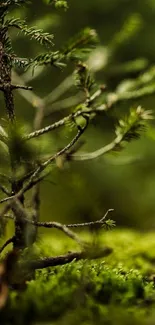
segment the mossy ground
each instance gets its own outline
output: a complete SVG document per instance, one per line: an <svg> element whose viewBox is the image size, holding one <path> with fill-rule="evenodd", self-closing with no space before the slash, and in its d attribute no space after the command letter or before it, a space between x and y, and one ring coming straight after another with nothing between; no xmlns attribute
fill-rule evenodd
<svg viewBox="0 0 155 325"><path fill-rule="evenodd" d="M155 239L155 233L138 233L126 230L113 230L115 231L103 232L96 238L92 235L94 242L100 246L106 245L113 248L113 253L106 258L97 260L73 262L63 266L59 266L37 271L34 279L28 282L26 290L20 292L10 291L10 296L7 305L0 315L0 324L26 325L31 324L48 324L69 325L114 324L133 324L137 325L144 324L151 325L155 323ZM44 239L40 240L36 248L37 254L44 256L51 256L60 253L64 253L70 250L75 250L76 246L72 241L60 236L60 234L53 237L46 236ZM90 241L90 235L82 232L81 236Z"/></svg>

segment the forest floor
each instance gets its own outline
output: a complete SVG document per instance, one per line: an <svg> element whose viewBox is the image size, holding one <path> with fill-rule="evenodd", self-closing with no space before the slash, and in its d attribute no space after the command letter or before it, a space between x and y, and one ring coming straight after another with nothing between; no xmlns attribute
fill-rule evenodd
<svg viewBox="0 0 155 325"><path fill-rule="evenodd" d="M58 266L36 271L35 278L27 282L27 286L25 290L19 292L15 291L10 288L9 299L7 305L0 313L0 324L13 325L27 325L32 324L39 325L90 325L94 324L117 325L151 325L155 324L155 233L141 233L128 230L114 230L106 232L102 231L98 235L85 233L84 232L78 234L86 240L92 241L96 248L107 246L113 249L112 253L109 256L95 260L89 260L73 261L69 264L62 266ZM52 236L47 235L40 239L34 249L36 255L43 256L51 256L77 250L77 245L71 240L57 233Z"/></svg>

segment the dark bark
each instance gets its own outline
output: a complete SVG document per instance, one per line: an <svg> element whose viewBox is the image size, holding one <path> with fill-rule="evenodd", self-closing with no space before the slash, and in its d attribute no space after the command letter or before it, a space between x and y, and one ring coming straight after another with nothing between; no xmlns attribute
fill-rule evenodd
<svg viewBox="0 0 155 325"><path fill-rule="evenodd" d="M6 32L3 28L0 34L0 89L3 93L4 95L5 105L9 123L9 130L10 136L16 126L15 113L14 107L13 88L11 82L11 67L8 56L5 52L5 48L4 45L6 36ZM25 246L25 222L16 218L15 225L15 233L14 248L24 248ZM20 186L19 185L16 181L16 169L20 166L17 166L17 162L15 161L13 153L11 149L12 148L9 148L10 156L10 162L12 173L12 193L15 194L20 190ZM21 196L21 202L23 205L24 200L23 196L22 198Z"/></svg>

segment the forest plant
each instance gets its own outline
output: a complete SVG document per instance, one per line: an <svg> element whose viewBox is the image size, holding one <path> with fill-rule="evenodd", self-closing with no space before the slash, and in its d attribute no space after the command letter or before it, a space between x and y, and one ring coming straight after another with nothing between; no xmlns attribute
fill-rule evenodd
<svg viewBox="0 0 155 325"><path fill-rule="evenodd" d="M3 0L0 5L0 89L4 97L7 120L7 127L0 126L0 144L6 152L9 165L7 175L2 172L0 176L1 180L0 189L5 195L0 201L2 207L0 212L1 224L10 218L14 221L15 232L13 237L7 240L1 248L1 253L8 244L13 243L13 249L5 260L4 268L1 273L9 283L14 284L13 269L17 271L17 267L27 268L33 270L50 266L65 264L70 262L74 259L95 258L109 254L112 250L107 247L96 252L73 232L70 228L83 227L90 227L96 229L113 226L113 222L106 219L107 214L102 218L94 222L64 225L57 222L39 222L39 216L40 200L41 200L39 188L41 183L52 171L54 162L57 166L75 160L87 160L94 159L109 152L122 149L124 143L136 138L144 128L146 120L151 119L151 112L139 106L135 109L131 109L129 115L117 123L115 137L112 142L93 152L87 153L79 153L79 141L94 117L98 114L107 114L114 105L122 101L140 97L148 93L147 87L122 93L117 92L110 94L106 89L105 85L97 85L85 61L97 41L97 35L94 29L87 28L82 31L59 50L52 51L53 41L53 35L38 29L27 26L25 21L8 16L14 6L24 5L29 1L23 0ZM48 96L43 100L35 95L32 88L26 85L22 79L15 71L16 67L23 69L32 69L34 74L38 66L50 65L62 70L70 60L74 62L75 68L73 75L79 96L78 101L69 114L65 116L60 120L50 125L42 127L42 123L45 116L49 100ZM32 260L20 263L20 258L27 247L31 247L36 240L38 227L57 228L76 241L81 247L81 252L72 252L62 256ZM52 155L50 153L45 159L43 154L34 155L31 139L38 141L41 136L64 126L69 129L72 127L72 138L63 148ZM20 58L14 53L9 32L13 28L48 48L46 53L40 54L34 58ZM28 133L20 129L16 116L14 100L14 93L17 89L29 102L34 102L37 109L32 131ZM52 1L57 7L61 6L67 9L67 1ZM26 192L30 192L29 199L31 203L31 209L27 205Z"/></svg>

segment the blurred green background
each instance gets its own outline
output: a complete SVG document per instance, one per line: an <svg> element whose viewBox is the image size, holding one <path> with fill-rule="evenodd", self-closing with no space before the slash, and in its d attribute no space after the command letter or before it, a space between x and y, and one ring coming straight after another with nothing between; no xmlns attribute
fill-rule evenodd
<svg viewBox="0 0 155 325"><path fill-rule="evenodd" d="M155 122L151 121L150 126L140 139L127 145L122 152L107 155L94 160L82 162L73 162L65 164L64 168L54 168L50 176L41 186L41 195L42 199L41 210L41 220L51 220L69 222L94 220L102 216L110 208L114 208L114 212L111 217L115 220L118 227L131 227L143 229L155 229ZM88 60L98 82L106 85L109 92L114 91L119 86L121 92L128 85L126 80L136 79L155 65L155 0L86 0L82 1L76 0L68 2L69 8L65 13L62 9L57 11L51 6L47 6L46 1L34 0L32 6L14 10L13 16L24 18L32 25L40 27L54 34L54 50L60 47L71 37L81 29L88 26L96 30L99 36L99 42ZM106 144L114 138L114 127L119 116L125 116L131 107L141 105L145 108L154 110L155 94L116 105L110 112L109 116L101 115L94 119L83 137L85 144L80 150L92 151ZM33 86L34 92L42 98L54 90L64 79L66 85L66 79L73 71L73 65L69 64L63 71L50 67L46 68L35 76L26 75L31 79L29 84ZM44 126L61 118L68 113L78 99L76 95L77 92L71 81L67 91L48 108L52 114L44 120ZM35 56L43 51L39 45L12 31L13 43L17 53L22 56ZM68 142L68 133L66 128L60 132L55 131L49 135L42 137L42 146L46 148L51 154ZM16 110L18 118L32 128L35 108L23 98L20 94L16 93ZM155 78L151 80L151 84L155 86ZM0 97L1 108L4 102ZM3 116L5 110L1 109Z"/></svg>

